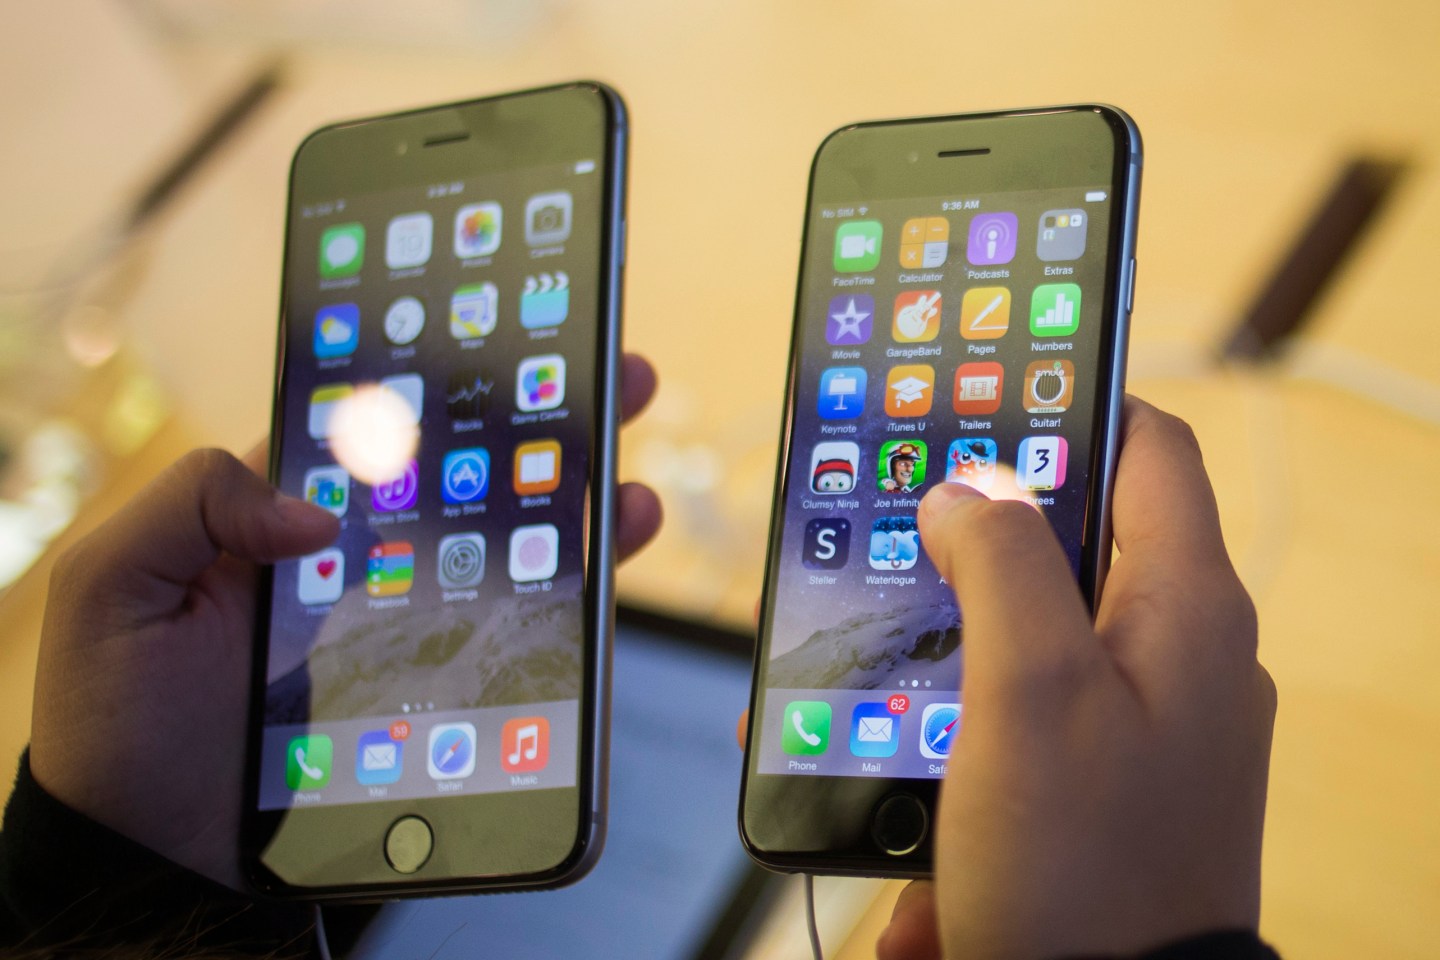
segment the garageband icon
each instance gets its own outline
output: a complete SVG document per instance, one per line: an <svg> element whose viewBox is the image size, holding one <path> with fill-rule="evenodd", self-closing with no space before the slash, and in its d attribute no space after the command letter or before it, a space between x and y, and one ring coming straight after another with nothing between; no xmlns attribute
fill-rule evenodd
<svg viewBox="0 0 1440 960"><path fill-rule="evenodd" d="M516 717L504 723L501 734L501 768L509 773L537 772L545 768L549 761L550 729L547 717Z"/></svg>

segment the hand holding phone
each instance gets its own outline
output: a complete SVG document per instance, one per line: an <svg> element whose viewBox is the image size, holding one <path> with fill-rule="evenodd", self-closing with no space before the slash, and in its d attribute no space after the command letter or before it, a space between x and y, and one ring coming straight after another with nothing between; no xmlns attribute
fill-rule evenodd
<svg viewBox="0 0 1440 960"><path fill-rule="evenodd" d="M954 746L936 828L936 885L907 892L878 948L882 960L938 958L936 923L948 956L1131 956L1190 935L1221 930L1254 930L1258 921L1261 840L1275 694L1273 682L1256 660L1255 612L1227 557L1211 488L1193 436L1183 423L1132 397L1127 403L1113 514L1119 550L1093 625L1053 534L1037 512L1017 504L993 502L959 484L935 488L920 505L919 523L927 550L966 610L966 726ZM1023 566L1026 577L1005 574Z"/></svg>
<svg viewBox="0 0 1440 960"><path fill-rule="evenodd" d="M1085 603L1098 597L1110 552L1109 510L1133 281L1140 167L1140 136L1129 118L1113 108L1090 105L854 125L834 132L818 150L812 172L755 678L740 819L742 836L755 859L776 869L871 875L923 876L932 870L937 793L968 711L960 696L968 619L941 571L926 558L917 517L921 497L938 485L963 484L994 497L1024 501L1050 521ZM1032 571L1015 565L992 571L996 577L1028 578Z"/></svg>

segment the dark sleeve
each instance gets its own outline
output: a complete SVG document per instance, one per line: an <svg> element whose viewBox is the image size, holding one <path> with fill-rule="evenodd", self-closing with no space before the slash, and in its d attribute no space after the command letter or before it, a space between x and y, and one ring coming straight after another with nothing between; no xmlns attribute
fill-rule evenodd
<svg viewBox="0 0 1440 960"><path fill-rule="evenodd" d="M1143 954L1138 960L1280 960L1279 955L1253 932L1246 930L1211 932L1186 939Z"/></svg>
<svg viewBox="0 0 1440 960"><path fill-rule="evenodd" d="M309 956L313 947L313 915L309 907L257 901L179 866L131 840L70 809L44 791L31 776L26 749L0 829L0 947L99 949L129 946L144 947L147 955L168 956L210 951L271 956Z"/></svg>
<svg viewBox="0 0 1440 960"><path fill-rule="evenodd" d="M1280 960L1279 955L1253 932L1246 930L1231 930L1210 932L1187 938L1140 954L1127 960ZM1076 957L1069 960L1125 960L1118 957Z"/></svg>

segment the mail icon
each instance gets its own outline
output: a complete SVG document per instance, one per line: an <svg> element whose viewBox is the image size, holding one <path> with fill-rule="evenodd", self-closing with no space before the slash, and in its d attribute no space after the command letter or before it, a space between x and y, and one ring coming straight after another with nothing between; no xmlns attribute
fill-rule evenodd
<svg viewBox="0 0 1440 960"><path fill-rule="evenodd" d="M369 771L381 771L395 769L398 757L398 752L395 743L383 743L381 744L369 744L364 747L362 753L362 769Z"/></svg>
<svg viewBox="0 0 1440 960"><path fill-rule="evenodd" d="M895 756L899 746L899 728L902 721L900 716L890 710L887 701L857 703L852 714L850 745L851 752L854 756L864 758L885 758ZM872 765L866 768L869 772L879 772L879 766Z"/></svg>
<svg viewBox="0 0 1440 960"><path fill-rule="evenodd" d="M894 722L892 717L859 717L857 738L860 742L887 743L892 739Z"/></svg>

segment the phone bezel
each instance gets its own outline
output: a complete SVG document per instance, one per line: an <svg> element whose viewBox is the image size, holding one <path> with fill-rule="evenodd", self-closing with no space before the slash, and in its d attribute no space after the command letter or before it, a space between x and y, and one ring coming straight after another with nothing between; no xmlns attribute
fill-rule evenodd
<svg viewBox="0 0 1440 960"><path fill-rule="evenodd" d="M1108 387L1097 394L1089 462L1091 480L1082 533L1080 587L1092 609L1101 589L1110 558L1110 512L1124 384L1130 297L1132 293L1142 149L1138 128L1123 111L1101 104L1074 105L849 124L831 133L818 148L810 171L781 433L749 714L756 719L765 677L784 522L803 340L806 276L815 206L828 203L944 195L954 191L956 177L963 177L966 193L1019 191L1108 181L1112 190L1098 372ZM933 822L942 780L762 774L758 772L759 726L752 722L747 739L738 818L741 838L751 856L763 865L780 871L915 878L933 873L933 830L915 851L898 857L884 853L869 835L873 809L894 793L909 793L921 801ZM1102 120L1112 148L1109 163L1077 164L1065 126L1089 115Z"/></svg>
<svg viewBox="0 0 1440 960"><path fill-rule="evenodd" d="M260 811L258 801L268 619L273 591L273 568L263 568L258 582L257 615L248 720L241 859L246 878L256 890L278 898L353 900L559 886L579 879L597 860L603 847L608 780L609 684L614 617L616 446L620 410L618 383L628 135L627 111L617 91L596 81L578 81L330 125L313 132L298 147L290 170L271 436L280 437L286 392L289 263L292 238L288 228L302 184L323 183L332 196L376 192L401 184L565 160L581 148L602 150L601 237L597 275L596 373L590 429L592 457L586 500L587 543L585 560L583 676L581 686L578 783L570 788ZM419 813L434 825L531 816L546 819L552 831L573 823L573 838L565 852L539 868L519 871L473 869L465 875L440 878L397 874L378 882L297 885L279 876L262 861L263 851L284 820L295 817L306 831L348 831L369 823L387 824L408 813ZM600 140L567 121L579 107L576 97L599 105L603 128ZM483 136L487 124L501 116L511 130L521 121L533 125L534 135L494 143ZM415 147L429 138L443 138L460 128L473 134L466 142L431 153ZM279 475L280 443L271 443L269 470L272 481ZM437 849L446 836L467 837L435 830Z"/></svg>

